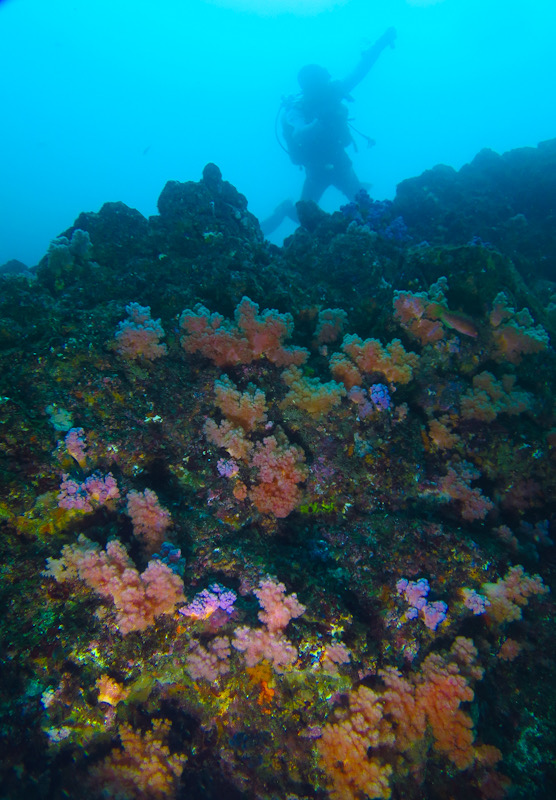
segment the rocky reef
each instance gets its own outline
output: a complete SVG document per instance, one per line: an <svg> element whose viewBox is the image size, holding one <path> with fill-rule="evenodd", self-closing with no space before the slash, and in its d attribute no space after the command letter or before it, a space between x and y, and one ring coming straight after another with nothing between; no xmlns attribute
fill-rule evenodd
<svg viewBox="0 0 556 800"><path fill-rule="evenodd" d="M266 242L246 200L210 163L199 182L168 182L150 219L121 203L106 203L98 213L82 213L32 270L9 268L0 273L1 448L2 654L1 706L2 798L38 800L72 798L335 800L554 797L556 729L554 602L556 315L556 140L499 156L486 150L458 172L441 166L400 184L394 202L374 201L365 193L330 216L312 204L297 204L301 226L280 248Z"/></svg>

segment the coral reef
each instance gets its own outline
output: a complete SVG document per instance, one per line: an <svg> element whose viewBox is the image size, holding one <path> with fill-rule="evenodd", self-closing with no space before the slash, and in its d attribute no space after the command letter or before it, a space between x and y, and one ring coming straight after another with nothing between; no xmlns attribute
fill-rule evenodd
<svg viewBox="0 0 556 800"><path fill-rule="evenodd" d="M376 202L364 193L333 216L300 202L300 226L280 249L265 241L245 198L209 164L199 182L168 182L150 219L118 202L80 216L29 274L7 271L0 278L0 362L3 378L0 428L3 679L0 683L1 786L5 800L59 800L80 797L194 800L316 800L553 798L556 705L553 542L556 517L555 294L549 287L548 262L556 253L549 219L555 208L535 199L532 184L540 174L548 197L555 142L531 151L481 155L458 173L441 167L401 185L394 203ZM498 177L507 176L504 203Z"/></svg>

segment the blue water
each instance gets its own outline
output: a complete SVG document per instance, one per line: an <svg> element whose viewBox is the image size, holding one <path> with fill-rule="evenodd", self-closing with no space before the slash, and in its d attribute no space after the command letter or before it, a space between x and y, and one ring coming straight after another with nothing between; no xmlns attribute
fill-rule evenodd
<svg viewBox="0 0 556 800"><path fill-rule="evenodd" d="M273 129L282 96L297 92L296 73L307 62L323 64L335 78L343 78L355 65L361 52L393 24L398 34L395 49L385 51L366 79L354 90L351 108L354 126L377 141L371 149L358 137L359 152L351 154L357 173L376 199L393 198L397 183L441 162L459 168L485 146L500 152L516 147L533 145L556 134L556 106L554 102L556 5L553 1L481 0L247 0L99 0L95 3L72 0L0 0L0 165L0 264L14 257L31 266L44 254L50 240L68 227L82 210L97 211L104 202L120 200L148 215L155 212L157 198L167 179L198 180L207 161L218 163L225 177L248 197L250 210L262 219L284 198L298 199L304 175L278 146ZM331 189L321 203L326 210L337 208L343 197ZM287 223L274 234L277 242L289 230Z"/></svg>

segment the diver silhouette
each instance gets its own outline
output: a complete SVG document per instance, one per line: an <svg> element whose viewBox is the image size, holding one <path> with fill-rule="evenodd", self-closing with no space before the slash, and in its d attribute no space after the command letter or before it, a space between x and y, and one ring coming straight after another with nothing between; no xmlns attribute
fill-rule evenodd
<svg viewBox="0 0 556 800"><path fill-rule="evenodd" d="M372 46L363 52L355 69L344 80L332 80L327 70L319 65L311 64L305 66L297 73L301 93L283 100L277 119L281 118L282 133L286 146L282 145L293 163L305 169L305 179L300 200L318 202L327 188L333 185L351 201L363 187L344 148L354 142L348 117L348 108L344 101L352 102L350 91L363 80L386 47L394 47L396 28L390 27ZM288 217L298 223L295 205L290 199L281 203L269 217L261 222L261 229L265 235L269 235ZM370 145L374 143L369 137L365 137Z"/></svg>

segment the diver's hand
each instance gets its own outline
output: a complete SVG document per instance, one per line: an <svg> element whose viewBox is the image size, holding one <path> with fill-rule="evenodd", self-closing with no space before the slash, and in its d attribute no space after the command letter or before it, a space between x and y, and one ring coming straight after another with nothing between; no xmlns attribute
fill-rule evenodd
<svg viewBox="0 0 556 800"><path fill-rule="evenodd" d="M385 32L379 39L376 43L383 49L389 46L394 49L397 32L394 27L389 27Z"/></svg>

